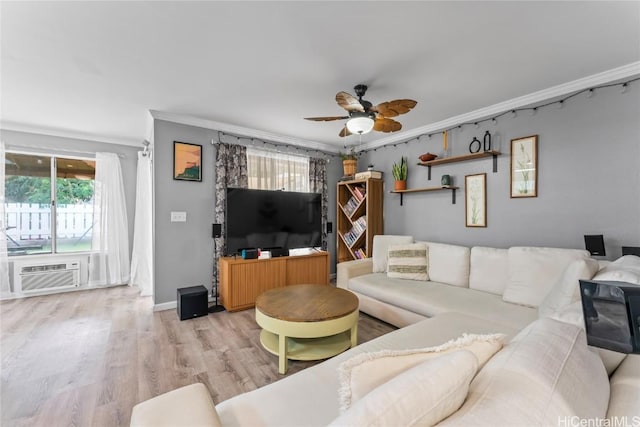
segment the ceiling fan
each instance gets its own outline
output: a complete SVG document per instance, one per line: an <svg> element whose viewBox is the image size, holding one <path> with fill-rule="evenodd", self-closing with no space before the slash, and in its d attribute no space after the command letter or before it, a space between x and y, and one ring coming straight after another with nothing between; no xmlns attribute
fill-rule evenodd
<svg viewBox="0 0 640 427"><path fill-rule="evenodd" d="M402 128L402 124L390 118L409 112L418 102L408 99L399 99L386 102L373 106L370 102L363 99L368 87L363 84L358 84L354 88L357 98L346 92L341 91L336 94L336 102L349 113L346 116L310 117L305 118L306 120L317 121L331 121L348 119L345 127L340 131L339 136L344 137L353 134L364 134L373 130L386 133L398 131Z"/></svg>

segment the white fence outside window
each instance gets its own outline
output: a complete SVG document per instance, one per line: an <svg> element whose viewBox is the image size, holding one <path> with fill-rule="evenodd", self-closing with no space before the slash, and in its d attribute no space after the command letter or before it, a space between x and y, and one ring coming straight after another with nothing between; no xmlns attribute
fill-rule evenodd
<svg viewBox="0 0 640 427"><path fill-rule="evenodd" d="M51 209L49 205L19 203L5 203L7 231L7 236L16 241L24 240L51 239ZM56 210L57 214L57 238L79 238L91 234L87 232L93 225L93 203L84 204L64 205L58 205Z"/></svg>

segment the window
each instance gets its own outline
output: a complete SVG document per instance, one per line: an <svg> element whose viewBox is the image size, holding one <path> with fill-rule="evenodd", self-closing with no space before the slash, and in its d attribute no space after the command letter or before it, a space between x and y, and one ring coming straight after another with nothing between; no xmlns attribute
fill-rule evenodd
<svg viewBox="0 0 640 427"><path fill-rule="evenodd" d="M93 219L93 199L95 172L95 160L7 152L5 163L5 205L7 230L6 237L9 256L49 253L59 253L85 251L91 250Z"/></svg>
<svg viewBox="0 0 640 427"><path fill-rule="evenodd" d="M309 161L308 157L277 153L250 148L247 148L247 163L248 183L249 189L278 190L304 192L309 192Z"/></svg>

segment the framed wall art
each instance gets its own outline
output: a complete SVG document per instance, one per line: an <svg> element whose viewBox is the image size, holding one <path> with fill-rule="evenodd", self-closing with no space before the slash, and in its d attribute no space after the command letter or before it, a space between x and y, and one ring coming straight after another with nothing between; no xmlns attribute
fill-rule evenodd
<svg viewBox="0 0 640 427"><path fill-rule="evenodd" d="M467 175L465 177L465 221L467 227L487 227L486 192L486 173L481 174Z"/></svg>
<svg viewBox="0 0 640 427"><path fill-rule="evenodd" d="M511 145L510 198L537 197L538 192L537 183L537 157L538 135L525 137L511 140Z"/></svg>
<svg viewBox="0 0 640 427"><path fill-rule="evenodd" d="M200 145L174 141L174 153L173 176L175 180L193 181L202 182L202 146Z"/></svg>

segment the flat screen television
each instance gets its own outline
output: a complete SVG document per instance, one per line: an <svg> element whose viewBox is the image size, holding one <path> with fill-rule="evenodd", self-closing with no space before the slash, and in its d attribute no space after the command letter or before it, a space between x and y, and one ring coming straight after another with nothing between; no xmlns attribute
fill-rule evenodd
<svg viewBox="0 0 640 427"><path fill-rule="evenodd" d="M628 354L632 353L640 354L640 285L615 281L600 281L580 280L580 291L588 345L594 346Z"/></svg>
<svg viewBox="0 0 640 427"><path fill-rule="evenodd" d="M322 243L322 225L321 194L316 193L291 192L233 188L227 188L225 236L226 245L225 256L239 254L243 248L255 248L263 250L268 250L274 248L291 249L307 247L319 247Z"/></svg>

